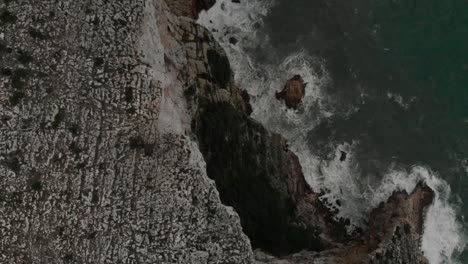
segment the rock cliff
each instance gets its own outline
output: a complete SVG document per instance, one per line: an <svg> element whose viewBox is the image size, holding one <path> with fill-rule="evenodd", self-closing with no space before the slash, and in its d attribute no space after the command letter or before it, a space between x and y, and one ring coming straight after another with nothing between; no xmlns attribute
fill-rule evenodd
<svg viewBox="0 0 468 264"><path fill-rule="evenodd" d="M193 65L189 64L193 39L209 34L203 31L197 34L198 26L190 18L176 17L163 0L87 1L57 0L25 1L0 1L0 66L1 72L0 89L0 263L252 263L252 256L249 241L242 231L238 215L230 208L221 203L214 183L207 177L204 161L190 131L190 115L183 95L195 82ZM216 44L206 40L196 42L208 47ZM201 68L205 61L198 61Z"/></svg>
<svg viewBox="0 0 468 264"><path fill-rule="evenodd" d="M0 258L0 263L252 263L256 261L278 263L348 263L345 255L353 255L353 263L399 263L425 263L418 246L424 208L432 199L431 190L421 184L412 194L395 193L389 201L371 213L368 230L357 238L346 234L343 222L338 221L305 182L298 159L281 136L270 132L249 117L251 110L248 94L236 87L226 55L208 31L193 20L200 10L209 8L215 1L141 0L106 1L34 0L0 1ZM252 247L266 251L253 253Z"/></svg>
<svg viewBox="0 0 468 264"><path fill-rule="evenodd" d="M428 263L427 259L423 256L419 249L421 241L424 209L434 200L434 192L424 184L420 183L410 195L405 192L394 192L387 203L383 203L377 208L372 211L369 220L369 229L357 238L352 239L345 244L338 247L325 250L321 252L316 252L304 251L280 258L276 258L261 251L255 251L256 259L261 263L282 264L305 263L339 263L348 264L371 263L379 264L382 263L400 263L423 264Z"/></svg>

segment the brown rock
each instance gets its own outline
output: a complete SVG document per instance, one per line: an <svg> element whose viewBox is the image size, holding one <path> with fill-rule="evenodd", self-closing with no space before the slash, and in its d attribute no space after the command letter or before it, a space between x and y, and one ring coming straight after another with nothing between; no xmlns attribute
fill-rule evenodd
<svg viewBox="0 0 468 264"><path fill-rule="evenodd" d="M190 17L196 19L198 18L198 14L203 10L207 10L213 6L215 4L216 0L168 0L170 1L166 1L168 6L170 7L173 13L179 16L183 16Z"/></svg>
<svg viewBox="0 0 468 264"><path fill-rule="evenodd" d="M369 217L369 225L368 230L359 237L346 242L344 245L319 252L304 251L285 257L281 260L270 257L267 262L265 257L255 252L257 260L261 263L286 263L290 264L301 263L332 263L355 264L378 263L404 263L427 264L428 262L421 252L420 247L425 210L432 202L434 198L434 194L433 190L423 183L419 183L411 194L408 194L404 191L394 192L387 202L382 204L377 208L372 211ZM315 203L316 215L322 215L319 205ZM312 197L308 201L312 206L315 199ZM327 232L327 227L321 230Z"/></svg>
<svg viewBox="0 0 468 264"><path fill-rule="evenodd" d="M240 104L240 106L242 110L245 114L249 116L252 112L253 111L252 107L250 103L250 96L247 92L246 90L236 89L236 99Z"/></svg>
<svg viewBox="0 0 468 264"><path fill-rule="evenodd" d="M305 93L305 88L307 84L308 83L305 83L300 75L295 75L292 79L288 80L282 91L278 93L276 93L276 98L279 100L284 100L286 104L287 107L290 108L297 109L298 105L302 102L302 98L304 97Z"/></svg>

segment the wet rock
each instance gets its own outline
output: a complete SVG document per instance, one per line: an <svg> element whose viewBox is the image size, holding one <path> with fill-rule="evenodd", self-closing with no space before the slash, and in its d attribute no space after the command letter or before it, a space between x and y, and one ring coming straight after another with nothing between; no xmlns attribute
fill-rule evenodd
<svg viewBox="0 0 468 264"><path fill-rule="evenodd" d="M232 45L236 45L238 41L237 38L233 37L231 37L230 36L229 41Z"/></svg>
<svg viewBox="0 0 468 264"><path fill-rule="evenodd" d="M300 75L295 75L294 77L287 81L287 82L282 91L278 93L277 91L276 96L277 100L284 100L286 105L288 108L297 109L303 98L305 94L305 90L307 83L305 83Z"/></svg>
<svg viewBox="0 0 468 264"><path fill-rule="evenodd" d="M305 251L290 255L282 258L281 262L277 259L269 257L267 262L262 260L268 259L263 255L255 258L261 263L343 263L349 264L384 263L402 263L427 264L428 262L421 251L419 246L421 242L423 217L425 210L432 202L434 198L434 194L433 190L423 183L419 183L413 192L409 195L404 192L395 192L388 200L388 201L372 211L369 217L369 228L360 236L350 240L340 247L330 249L320 252L309 252ZM401 232L402 228L406 232Z"/></svg>
<svg viewBox="0 0 468 264"><path fill-rule="evenodd" d="M207 10L213 6L216 2L216 0L170 0L166 1L168 5L171 9L173 13L179 16L183 16L190 17L196 19L198 18L198 14L203 10Z"/></svg>
<svg viewBox="0 0 468 264"><path fill-rule="evenodd" d="M312 192L305 180L299 160L293 152L289 151L287 141L279 135L271 133L258 123L248 117L251 111L248 94L238 89L232 81L218 82L215 77L210 80L204 79L205 83L195 96L200 99L190 108L198 109L192 128L196 131L201 151L207 163L207 172L209 177L215 180L223 204L231 206L239 213L244 232L249 236L253 248L261 248L276 255L285 255L302 250L322 251L339 241L344 241L347 236L344 225L334 220L334 214L323 204L318 195ZM236 95L235 100L219 100L216 95L221 91ZM224 54L217 52L221 58Z"/></svg>
<svg viewBox="0 0 468 264"><path fill-rule="evenodd" d="M298 159L281 136L270 132L249 117L251 110L248 93L236 87L226 54L208 31L193 20L200 10L209 8L215 1L155 0L135 1L131 0L82 2L67 0L45 0L41 1L19 1L1 13L2 34L0 70L4 78L0 78L1 99L0 189L0 242L3 246L0 263L37 263L46 261L91 263L254 263L252 247L260 247L275 255L286 255L279 263L309 263L322 260L326 263L365 263L374 259L379 263L424 263L419 247L422 228L423 210L432 200L430 189L421 184L412 194L397 193L370 214L369 229L355 239L347 235L344 225L335 220L335 215L307 185ZM306 86L299 75L295 76L278 95L290 107L298 107ZM276 258L257 251L271 264ZM16 95L8 100L12 87ZM22 120L27 119L32 120L26 127ZM12 43L20 53L13 53Z"/></svg>
<svg viewBox="0 0 468 264"><path fill-rule="evenodd" d="M342 151L340 151L341 155L340 156L340 161L342 162L346 160L347 154L346 152Z"/></svg>

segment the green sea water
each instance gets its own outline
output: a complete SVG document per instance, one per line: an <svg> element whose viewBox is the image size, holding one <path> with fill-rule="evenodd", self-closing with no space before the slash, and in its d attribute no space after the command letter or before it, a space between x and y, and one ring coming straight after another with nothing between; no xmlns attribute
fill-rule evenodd
<svg viewBox="0 0 468 264"><path fill-rule="evenodd" d="M416 96L421 99L420 112L426 113L425 128L423 133L427 134L427 148L438 146L434 150L442 151L447 159L429 164L439 171L450 184L455 193L460 196L463 202L461 215L468 220L468 177L467 173L468 145L468 0L424 0L390 1L374 0L371 7L373 12L368 21L376 31L376 43L381 50L385 61L399 69L422 87L405 93ZM468 263L468 252L466 249L461 258L462 263ZM399 90L408 89L402 86Z"/></svg>
<svg viewBox="0 0 468 264"><path fill-rule="evenodd" d="M351 142L356 139L360 142L357 156L363 176L373 175L377 178L382 177L382 171L393 162L406 166L421 165L429 167L450 184L453 192L452 203L460 205L460 221L468 218L468 0L351 0L347 1L333 0L279 0L265 19L265 29L276 52L285 56L295 50L306 49L309 53L324 59L333 83L324 89L334 99L335 109L343 113L324 121L309 133L311 149L317 152L323 149L326 156L328 142ZM271 56L259 50L257 60L271 60ZM468 263L468 250L459 257L461 263ZM349 114L352 108L359 109Z"/></svg>
<svg viewBox="0 0 468 264"><path fill-rule="evenodd" d="M216 11L204 22L214 28L234 62L246 67L238 67L236 76L252 95L255 117L274 131L282 132L301 155L306 173L314 182L314 188L332 189L328 198L341 200L338 210L360 226L363 212L370 210L369 204L377 189L394 172L404 172L408 178L398 179L406 183L416 180L417 175L410 173L413 168L424 168L427 180L443 178L444 182L439 185L431 185L439 196L429 211L427 221L428 234L423 237L423 250L433 263L468 263L468 251L460 249L464 241L463 233L468 231L465 221L468 217L468 0L263 0L241 1L240 8L229 0L223 0ZM312 96L305 99L299 112L285 114L271 94L284 84L275 78L289 78L298 71L306 76ZM336 151L348 151L350 167L346 167L337 160ZM393 182L384 186L387 191L402 188L400 183ZM245 20L255 22L244 28ZM230 37L240 42L226 41ZM463 223L465 230L460 229L459 223ZM446 188L445 182L450 185L451 191ZM455 222L454 210L459 218ZM224 14L218 18L215 13Z"/></svg>

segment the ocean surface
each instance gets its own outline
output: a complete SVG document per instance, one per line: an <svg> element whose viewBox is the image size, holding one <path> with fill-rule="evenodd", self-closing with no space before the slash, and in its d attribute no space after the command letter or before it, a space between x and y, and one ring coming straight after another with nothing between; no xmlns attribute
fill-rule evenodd
<svg viewBox="0 0 468 264"><path fill-rule="evenodd" d="M239 86L249 92L254 110L252 116L270 129L285 136L300 159L308 183L316 191L327 191L326 197L339 211L339 217L349 218L352 224L348 231L353 232L357 227L365 228L367 216L370 210L389 197L394 190L412 191L417 182L423 180L436 191L436 200L427 211L421 248L431 264L446 263L468 263L467 239L468 195L468 0L462 0L263 0L253 0L234 3L230 0L218 0L214 8L200 16L199 22L212 30L227 52ZM295 111L288 109L273 96L294 74L300 74L308 84L302 107ZM341 153L346 152L346 160L340 161Z"/></svg>

